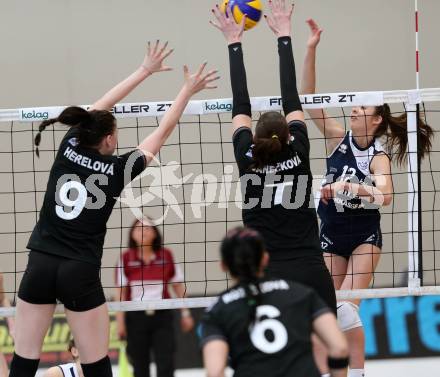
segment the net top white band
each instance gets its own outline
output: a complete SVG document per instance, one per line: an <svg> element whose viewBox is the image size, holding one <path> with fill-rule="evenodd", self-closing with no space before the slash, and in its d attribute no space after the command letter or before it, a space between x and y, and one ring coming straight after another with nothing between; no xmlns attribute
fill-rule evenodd
<svg viewBox="0 0 440 377"><path fill-rule="evenodd" d="M217 298L215 297L201 297L197 298L170 299L139 301L108 302L109 311L134 311L157 310L171 309L194 308L200 308L207 307L213 304ZM395 288L387 288L367 289L351 290L337 291L337 299L342 300L376 298L397 297L413 295L415 296L430 295L440 295L440 286L427 286L414 288L409 287ZM16 307L4 307L0 309L0 317L11 317L15 315ZM64 313L64 307L59 304L56 309L56 313Z"/></svg>
<svg viewBox="0 0 440 377"><path fill-rule="evenodd" d="M422 102L440 101L440 87L431 89L367 92L353 92L318 94L300 96L304 108L337 108L363 105L368 106L377 106L386 103L409 103L414 104ZM50 107L41 107L10 109L0 109L0 121L40 122L46 119L57 117L66 106L52 106ZM168 108L172 105L172 101L129 103L115 105L111 112L118 118L149 117L162 116ZM232 111L232 98L227 98L220 99L198 100L190 101L184 112L185 115L195 115L227 113ZM282 110L282 105L280 96L268 96L266 97L252 97L251 102L253 111ZM87 109L91 105L82 105Z"/></svg>

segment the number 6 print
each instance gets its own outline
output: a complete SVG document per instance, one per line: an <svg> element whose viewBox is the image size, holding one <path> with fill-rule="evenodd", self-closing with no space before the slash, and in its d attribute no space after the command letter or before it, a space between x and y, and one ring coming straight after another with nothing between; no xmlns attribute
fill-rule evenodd
<svg viewBox="0 0 440 377"><path fill-rule="evenodd" d="M273 318L279 317L281 313L276 307L269 305L258 306L256 313L256 321L254 325L250 326L249 330L250 332L250 338L254 346L261 351L265 353L270 354L278 352L284 348L288 341L288 335L285 326L279 321ZM269 329L273 334L273 340L271 341L266 338L265 333ZM269 318L261 321L259 319L264 316Z"/></svg>

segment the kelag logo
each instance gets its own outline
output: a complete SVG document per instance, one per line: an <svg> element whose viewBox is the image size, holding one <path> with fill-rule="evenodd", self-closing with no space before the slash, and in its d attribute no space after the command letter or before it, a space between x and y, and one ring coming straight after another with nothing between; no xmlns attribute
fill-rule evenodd
<svg viewBox="0 0 440 377"><path fill-rule="evenodd" d="M40 111L42 112L34 111L36 110L30 111L22 110L21 113L21 119L24 120L37 120L35 121L41 120L45 120L49 118L49 113L45 111Z"/></svg>
<svg viewBox="0 0 440 377"><path fill-rule="evenodd" d="M228 102L212 101L205 101L204 104L204 112L206 113L223 111L226 112L231 112L232 110L232 103Z"/></svg>
<svg viewBox="0 0 440 377"><path fill-rule="evenodd" d="M361 304L360 314L364 325L366 344L366 356L370 359L412 357L440 356L440 296L429 296L415 297L406 297L364 300Z"/></svg>

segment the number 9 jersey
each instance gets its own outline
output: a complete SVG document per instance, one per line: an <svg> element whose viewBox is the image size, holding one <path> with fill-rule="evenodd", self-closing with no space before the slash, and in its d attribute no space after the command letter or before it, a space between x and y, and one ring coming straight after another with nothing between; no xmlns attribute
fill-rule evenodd
<svg viewBox="0 0 440 377"><path fill-rule="evenodd" d="M106 229L106 224L111 214L114 205L124 187L145 169L146 161L143 152L137 149L121 156L103 155L94 149L79 146L76 136L77 130L73 127L66 134L62 140L50 173L45 196L39 219L33 231L27 246L29 249L94 264L100 266Z"/></svg>
<svg viewBox="0 0 440 377"><path fill-rule="evenodd" d="M264 280L260 281L260 289L262 293L261 304L257 307L255 324L249 324L250 312L244 287L239 285L223 293L212 307L207 309L199 328L199 334L202 346L213 340L222 340L228 343L231 366L235 371L234 377L284 377L288 376L303 377L321 377L314 361L312 352L311 337L314 319L330 311L314 290L298 283L289 282L285 280Z"/></svg>

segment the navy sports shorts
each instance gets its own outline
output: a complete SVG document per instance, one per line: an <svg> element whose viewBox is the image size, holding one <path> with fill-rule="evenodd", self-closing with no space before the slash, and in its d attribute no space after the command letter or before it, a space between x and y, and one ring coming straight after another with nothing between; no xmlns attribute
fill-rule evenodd
<svg viewBox="0 0 440 377"><path fill-rule="evenodd" d="M65 308L72 311L80 312L93 309L105 303L105 298L99 274L100 270L99 266L84 262L54 255L30 250L28 263L21 282L18 293L18 297L27 303L36 304L56 304L57 300L64 304Z"/></svg>
<svg viewBox="0 0 440 377"><path fill-rule="evenodd" d="M382 247L382 235L380 227L360 233L343 232L343 229L332 229L325 224L321 222L320 237L321 248L324 252L338 255L343 257L349 259L355 249L362 244L370 244L381 249Z"/></svg>

